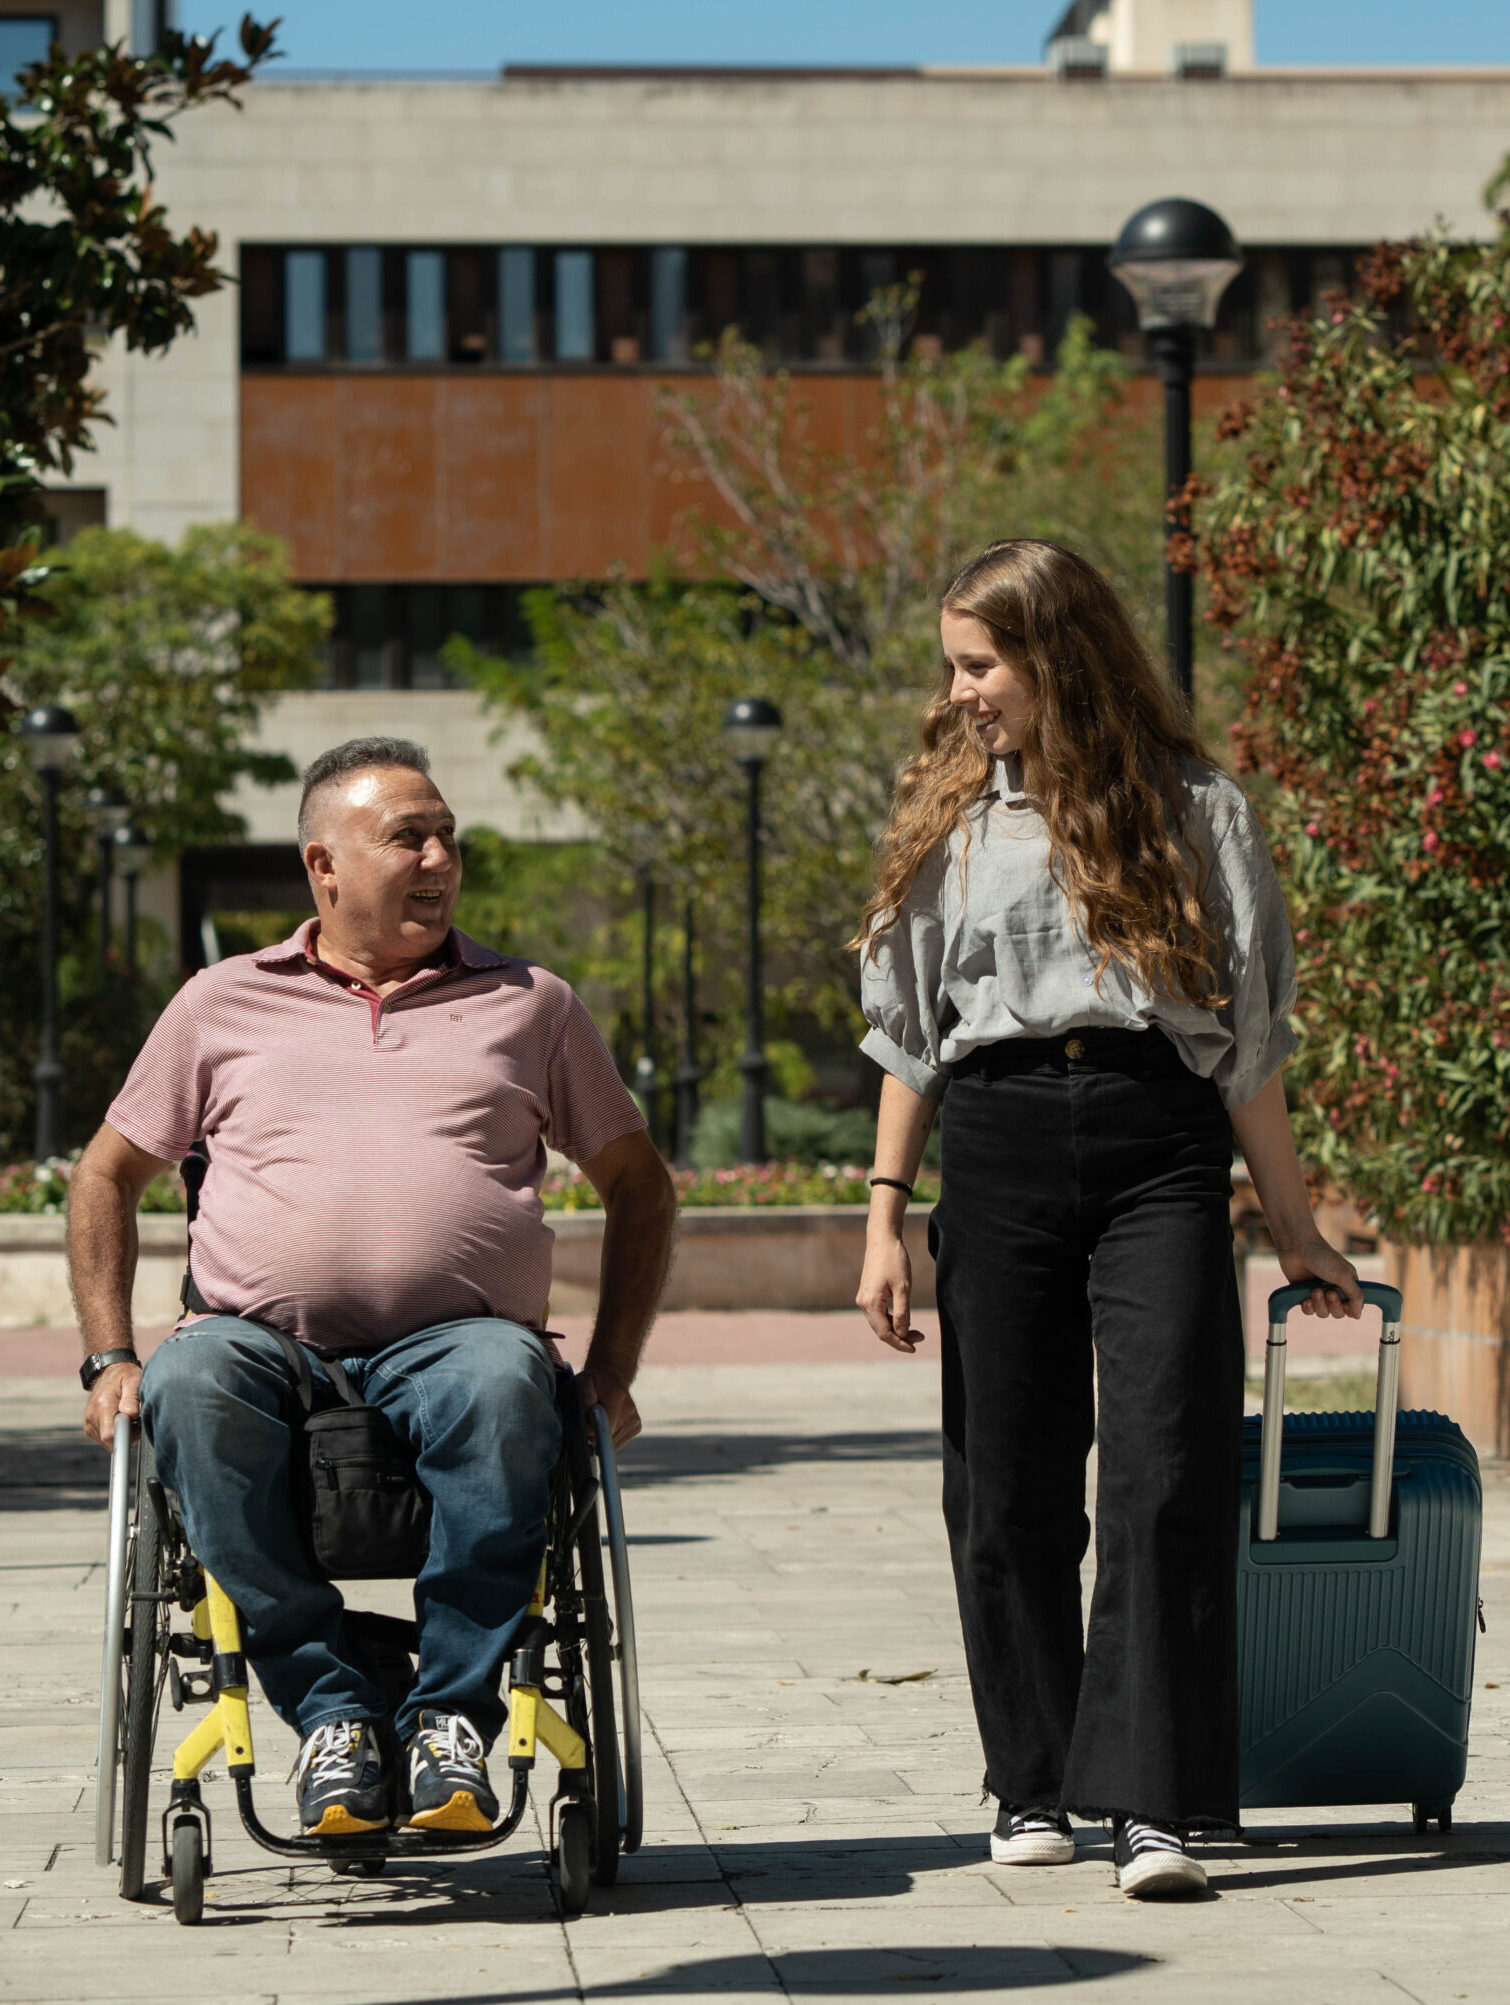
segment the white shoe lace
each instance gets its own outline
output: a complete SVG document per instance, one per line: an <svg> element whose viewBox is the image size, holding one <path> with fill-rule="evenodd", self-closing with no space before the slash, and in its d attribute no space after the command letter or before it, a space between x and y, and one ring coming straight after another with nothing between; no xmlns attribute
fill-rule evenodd
<svg viewBox="0 0 1510 2005"><path fill-rule="evenodd" d="M411 1756L411 1786L418 1776L423 1759L422 1748L427 1748L449 1769L471 1770L480 1779L484 1772L485 1746L465 1715L441 1714L437 1723L421 1731Z"/></svg>
<svg viewBox="0 0 1510 2005"><path fill-rule="evenodd" d="M303 1742L288 1779L302 1786L307 1775L313 1788L338 1783L348 1778L355 1763L365 1729L361 1723L334 1720L318 1728Z"/></svg>
<svg viewBox="0 0 1510 2005"><path fill-rule="evenodd" d="M1130 1851L1134 1854L1156 1851L1185 1854L1186 1846L1178 1834L1166 1827L1139 1819L1129 1819L1125 1829Z"/></svg>

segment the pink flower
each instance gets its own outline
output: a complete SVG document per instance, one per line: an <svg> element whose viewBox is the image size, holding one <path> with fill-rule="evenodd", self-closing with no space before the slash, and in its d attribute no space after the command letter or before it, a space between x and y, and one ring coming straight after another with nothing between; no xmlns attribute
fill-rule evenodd
<svg viewBox="0 0 1510 2005"><path fill-rule="evenodd" d="M1453 693L1459 696L1467 695L1468 691L1468 684L1464 681L1459 680L1453 686Z"/></svg>
<svg viewBox="0 0 1510 2005"><path fill-rule="evenodd" d="M1428 1173L1421 1181L1421 1190L1427 1194L1436 1194L1440 1187L1440 1180L1436 1175Z"/></svg>
<svg viewBox="0 0 1510 2005"><path fill-rule="evenodd" d="M1305 832L1308 836L1315 837L1320 836L1320 824L1313 820L1305 824Z"/></svg>
<svg viewBox="0 0 1510 2005"><path fill-rule="evenodd" d="M1460 732L1458 742L1465 749L1469 748L1477 742L1477 732L1470 728Z"/></svg>
<svg viewBox="0 0 1510 2005"><path fill-rule="evenodd" d="M1436 787L1427 796L1427 806L1438 806L1444 799L1444 794L1442 788Z"/></svg>
<svg viewBox="0 0 1510 2005"><path fill-rule="evenodd" d="M1428 831L1423 838L1423 845L1428 852L1434 852L1440 845L1440 835L1435 831Z"/></svg>
<svg viewBox="0 0 1510 2005"><path fill-rule="evenodd" d="M1376 712L1377 705L1375 699L1367 699L1362 706L1364 716L1371 716Z"/></svg>
<svg viewBox="0 0 1510 2005"><path fill-rule="evenodd" d="M1484 756L1483 763L1488 770L1497 771L1501 768L1502 760L1499 751L1491 751Z"/></svg>

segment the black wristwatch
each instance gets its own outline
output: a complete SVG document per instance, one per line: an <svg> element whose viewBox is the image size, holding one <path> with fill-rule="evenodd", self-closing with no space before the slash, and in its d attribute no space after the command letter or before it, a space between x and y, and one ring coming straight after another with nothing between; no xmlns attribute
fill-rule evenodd
<svg viewBox="0 0 1510 2005"><path fill-rule="evenodd" d="M79 1374L81 1383L86 1392L91 1391L95 1383L105 1370L116 1364L126 1362L140 1365L140 1359L133 1348L117 1347L89 1354L81 1365Z"/></svg>

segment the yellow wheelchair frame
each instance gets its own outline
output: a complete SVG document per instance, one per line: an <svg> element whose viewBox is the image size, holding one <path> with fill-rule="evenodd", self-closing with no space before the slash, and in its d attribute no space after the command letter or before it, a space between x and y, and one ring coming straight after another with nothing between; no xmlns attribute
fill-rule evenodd
<svg viewBox="0 0 1510 2005"><path fill-rule="evenodd" d="M482 1834L391 1829L340 1837L278 1837L261 1824L252 1798L254 1758L241 1620L234 1602L195 1560L155 1472L145 1440L132 1458L129 1421L118 1419L115 1430L96 1826L97 1863L120 1862L122 1897L140 1899L145 1883L147 1800L153 1737L165 1685L175 1708L208 1701L210 1709L175 1750L170 1800L162 1818L163 1864L179 1922L202 1919L205 1877L213 1870L209 1812L199 1791L203 1769L223 1751L244 1829L263 1848L286 1857L320 1859L340 1874L376 1874L391 1856L437 1858L492 1848L510 1837L523 1817L539 1746L555 1758L560 1774L551 1805L551 1861L558 1900L567 1915L583 1911L591 1884L612 1884L620 1855L635 1851L642 1835L642 1801L637 1662L621 1496L606 1415L595 1407L585 1426L563 1370L564 1446L553 1481L548 1540L537 1587L510 1658L506 1747L512 1797L498 1824ZM408 1675L417 1636L412 1622L350 1610L346 1622L378 1655L386 1680ZM174 1604L191 1615L189 1631L174 1633L169 1611ZM601 1557L604 1542L610 1555L611 1609ZM116 1853L117 1778L125 1784ZM137 1460L135 1509L130 1508L130 1470ZM183 1675L180 1658L200 1666Z"/></svg>

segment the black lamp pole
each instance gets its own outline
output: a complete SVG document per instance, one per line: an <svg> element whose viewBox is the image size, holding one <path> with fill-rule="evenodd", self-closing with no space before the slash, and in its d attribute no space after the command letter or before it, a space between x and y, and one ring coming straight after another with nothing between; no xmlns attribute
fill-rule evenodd
<svg viewBox="0 0 1510 2005"><path fill-rule="evenodd" d="M30 712L19 727L38 772L42 793L44 860L41 954L41 1015L38 1054L34 1069L36 1096L35 1156L39 1162L59 1155L62 1150L62 1100L63 1070L59 1051L57 969L59 945L58 907L59 901L58 799L62 769L79 731L71 713L57 705L43 705Z"/></svg>
<svg viewBox="0 0 1510 2005"><path fill-rule="evenodd" d="M697 1038L697 996L694 951L694 905L690 894L685 904L682 973L683 1030L681 1057L675 1075L676 1094L674 1160L678 1168L690 1168L692 1140L699 1109L699 1090L703 1073L698 1061Z"/></svg>
<svg viewBox="0 0 1510 2005"><path fill-rule="evenodd" d="M782 726L779 710L765 699L744 698L731 705L724 725L735 759L744 767L747 785L747 970L746 1045L737 1063L743 1078L740 1161L758 1164L766 1159L764 1099L768 1065L763 1042L763 981L761 927L761 771Z"/></svg>
<svg viewBox="0 0 1510 2005"><path fill-rule="evenodd" d="M655 886L647 869L642 876L643 941L642 948L642 1054L635 1067L636 1086L643 1101L651 1140L659 1144L661 1137L660 1084L657 1071L655 1019L654 964Z"/></svg>
<svg viewBox="0 0 1510 2005"><path fill-rule="evenodd" d="M134 980L138 972L137 955L137 895L139 874L151 858L151 844L141 831L128 822L116 830L112 838L112 848L126 885L126 914L124 956L124 968L128 980Z"/></svg>
<svg viewBox="0 0 1510 2005"><path fill-rule="evenodd" d="M1144 206L1123 226L1109 259L1110 268L1131 294L1165 386L1166 505L1184 490L1191 468L1191 390L1200 329L1214 327L1222 295L1242 267L1243 257L1228 225L1210 208L1184 198L1166 198ZM1188 699L1192 693L1193 662L1192 577L1171 567L1166 558L1166 620L1168 652L1178 685Z"/></svg>
<svg viewBox="0 0 1510 2005"><path fill-rule="evenodd" d="M126 798L117 788L93 787L86 796L86 806L95 829L98 854L100 908L98 950L98 981L102 994L107 984L112 925L112 898L111 893L116 831L126 825L130 811Z"/></svg>

